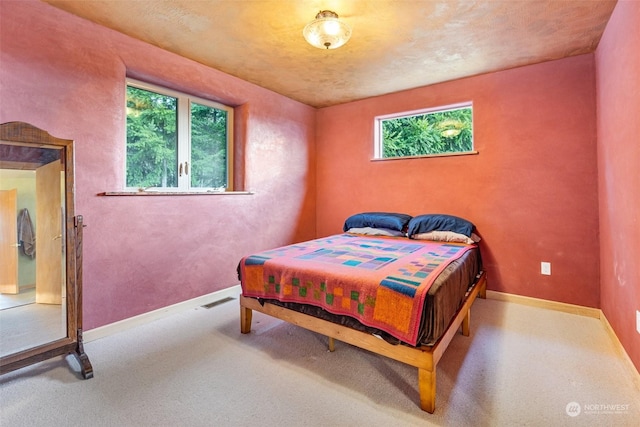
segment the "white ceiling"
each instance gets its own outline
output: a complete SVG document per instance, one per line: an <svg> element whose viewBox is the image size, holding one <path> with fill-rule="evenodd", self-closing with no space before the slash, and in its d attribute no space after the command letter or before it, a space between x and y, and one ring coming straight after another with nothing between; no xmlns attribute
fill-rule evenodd
<svg viewBox="0 0 640 427"><path fill-rule="evenodd" d="M42 0L61 9L238 77L315 107L322 107L474 75L591 52L595 50L615 5L615 0L349 0L147 0L125 1L103 0ZM352 27L352 39L343 47L333 50L321 50L306 44L301 31L318 11L326 9L334 11Z"/></svg>

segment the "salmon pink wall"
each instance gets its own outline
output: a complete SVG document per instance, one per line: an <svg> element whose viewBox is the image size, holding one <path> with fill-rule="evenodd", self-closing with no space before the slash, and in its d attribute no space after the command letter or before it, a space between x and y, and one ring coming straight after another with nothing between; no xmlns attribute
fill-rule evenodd
<svg viewBox="0 0 640 427"><path fill-rule="evenodd" d="M619 0L596 52L597 85L599 192L600 222L601 304L602 310L636 367L640 370L640 335L636 330L636 310L640 310L640 106L640 2Z"/></svg>
<svg viewBox="0 0 640 427"><path fill-rule="evenodd" d="M481 245L490 289L511 293L592 307L599 307L599 259L594 55L589 54L530 66L468 78L321 109L317 116L317 231L320 236L340 232L345 217L360 211L394 211L416 215L426 213L447 213L464 217L474 222L483 239ZM475 155L401 160L373 161L374 116L458 103L473 101ZM540 261L552 262L552 276L540 275Z"/></svg>
<svg viewBox="0 0 640 427"><path fill-rule="evenodd" d="M238 284L235 268L240 257L254 251L315 237L315 190L314 109L254 85L78 18L40 1L0 2L0 100L0 122L26 121L58 137L76 140L76 213L83 215L87 227L84 232L84 327L90 329ZM103 197L98 193L122 190L124 180L125 100L125 78L127 74L237 107L238 154L245 172L241 180L253 195L147 196Z"/></svg>

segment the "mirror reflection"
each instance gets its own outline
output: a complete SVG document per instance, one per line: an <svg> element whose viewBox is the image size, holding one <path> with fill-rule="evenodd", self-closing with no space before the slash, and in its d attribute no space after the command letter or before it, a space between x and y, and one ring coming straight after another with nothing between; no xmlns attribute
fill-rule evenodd
<svg viewBox="0 0 640 427"><path fill-rule="evenodd" d="M0 348L0 357L56 340L67 336L66 317L66 299L65 196L64 149L60 147L36 147L13 142L1 141L0 146Z"/></svg>

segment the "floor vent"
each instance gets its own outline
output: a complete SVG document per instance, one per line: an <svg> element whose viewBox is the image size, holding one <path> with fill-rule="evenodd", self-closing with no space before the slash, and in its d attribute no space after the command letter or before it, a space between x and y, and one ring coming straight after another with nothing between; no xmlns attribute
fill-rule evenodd
<svg viewBox="0 0 640 427"><path fill-rule="evenodd" d="M219 305L225 303L229 301L235 300L235 298L231 297L227 297L222 299L202 306L204 308L209 309Z"/></svg>

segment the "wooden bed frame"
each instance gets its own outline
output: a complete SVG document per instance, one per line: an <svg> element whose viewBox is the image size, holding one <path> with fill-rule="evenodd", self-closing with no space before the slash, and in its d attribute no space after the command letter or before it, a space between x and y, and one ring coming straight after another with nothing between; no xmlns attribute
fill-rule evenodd
<svg viewBox="0 0 640 427"><path fill-rule="evenodd" d="M336 339L407 364L418 368L418 380L421 409L430 413L434 413L435 407L436 383L436 366L459 328L462 327L462 334L468 337L470 330L470 308L477 297L486 298L486 274L482 272L472 286L462 305L439 340L432 346L411 347L404 345L393 345L368 333L362 332L318 318L265 302L263 306L256 298L240 296L241 332L246 335L251 331L252 310L257 311L324 335L329 338L328 346L330 351L334 351Z"/></svg>

